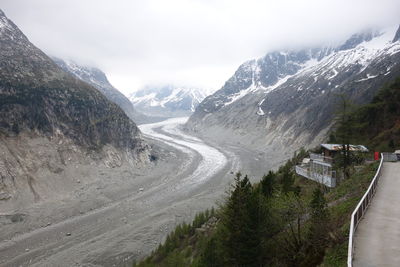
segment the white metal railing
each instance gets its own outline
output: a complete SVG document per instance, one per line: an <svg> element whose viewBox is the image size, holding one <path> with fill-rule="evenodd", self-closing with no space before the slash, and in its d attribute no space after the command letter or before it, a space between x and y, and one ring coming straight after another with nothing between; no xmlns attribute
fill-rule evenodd
<svg viewBox="0 0 400 267"><path fill-rule="evenodd" d="M332 163L333 161L334 160L330 157L325 157L324 155L313 153L309 153L310 157L310 159L315 160L319 160L325 162Z"/></svg>
<svg viewBox="0 0 400 267"><path fill-rule="evenodd" d="M325 185L329 187L335 187L336 185L336 180L335 176L336 176L334 171L330 171L325 173L319 173L310 169L301 167L302 166L295 166L295 170L297 174L309 179L320 183Z"/></svg>
<svg viewBox="0 0 400 267"><path fill-rule="evenodd" d="M381 158L379 166L377 171L374 177L367 190L353 212L351 216L350 230L349 235L348 254L348 258L347 263L348 267L352 267L353 254L354 246L354 234L359 223L361 219L365 213L376 191L378 182L380 177L382 166L384 159L382 152L381 154Z"/></svg>
<svg viewBox="0 0 400 267"><path fill-rule="evenodd" d="M295 169L297 174L307 178L309 177L308 170L305 168L303 168L299 166L295 166Z"/></svg>

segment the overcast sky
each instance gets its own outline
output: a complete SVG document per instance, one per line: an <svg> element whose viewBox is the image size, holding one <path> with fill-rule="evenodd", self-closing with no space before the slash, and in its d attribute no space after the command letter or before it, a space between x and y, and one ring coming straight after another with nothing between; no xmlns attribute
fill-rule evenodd
<svg viewBox="0 0 400 267"><path fill-rule="evenodd" d="M97 66L105 72L115 87L127 94L147 84L162 83L171 83L208 88L215 90L220 88L243 61L262 56L273 49L303 47L342 41L352 33L371 26L382 27L400 23L400 0L271 0L267 1L245 0L71 0L0 0L0 6L9 18L13 20L34 44L50 55L72 59L81 63Z"/></svg>

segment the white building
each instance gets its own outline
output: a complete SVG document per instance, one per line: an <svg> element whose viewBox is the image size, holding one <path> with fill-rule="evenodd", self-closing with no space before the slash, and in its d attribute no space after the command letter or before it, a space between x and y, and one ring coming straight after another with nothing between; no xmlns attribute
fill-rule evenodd
<svg viewBox="0 0 400 267"><path fill-rule="evenodd" d="M323 156L318 154L310 153L310 158L305 158L301 165L296 166L296 172L297 174L325 185L328 187L336 187L336 172L332 168L332 162L333 162L332 158Z"/></svg>

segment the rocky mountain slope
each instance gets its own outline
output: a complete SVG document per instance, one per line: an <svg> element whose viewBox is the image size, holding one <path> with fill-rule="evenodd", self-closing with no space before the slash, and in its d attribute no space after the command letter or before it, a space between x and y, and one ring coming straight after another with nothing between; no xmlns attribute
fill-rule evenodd
<svg viewBox="0 0 400 267"><path fill-rule="evenodd" d="M171 85L167 85L163 86L147 86L133 93L130 97L131 102L133 103L136 109L148 115L166 117L170 117L187 116L194 112L199 103L207 96L207 92L204 90L196 88L182 87L178 87Z"/></svg>
<svg viewBox="0 0 400 267"><path fill-rule="evenodd" d="M50 191L57 192L58 189L67 187L66 181L76 179L67 175L65 170L74 166L77 170L79 164L104 164L110 167L120 166L125 162L132 164L142 164L147 162L149 157L148 145L143 141L139 129L127 116L120 107L110 101L94 87L76 78L59 67L45 54L31 43L12 21L11 22L0 9L0 145L1 149L0 162L0 194L2 199L19 198L30 201L45 197ZM60 182L57 187L55 180Z"/></svg>
<svg viewBox="0 0 400 267"><path fill-rule="evenodd" d="M131 119L136 123L142 123L148 120L145 115L138 112L134 109L133 105L128 98L124 96L121 92L111 85L106 76L104 72L99 69L94 67L84 66L81 65L69 60L67 61L59 58L53 57L54 62L60 67L64 70L72 74L81 80L95 87L102 93L111 101L115 103L123 109L123 110L128 116Z"/></svg>
<svg viewBox="0 0 400 267"><path fill-rule="evenodd" d="M215 139L226 140L266 151L275 151L277 157L288 156L301 146L313 146L325 138L333 119L339 94L345 94L355 103L368 103L380 87L400 74L400 43L396 26L384 31L368 31L352 36L340 46L289 51L272 52L259 59L244 62L222 88L206 98L198 107L187 123L187 129Z"/></svg>

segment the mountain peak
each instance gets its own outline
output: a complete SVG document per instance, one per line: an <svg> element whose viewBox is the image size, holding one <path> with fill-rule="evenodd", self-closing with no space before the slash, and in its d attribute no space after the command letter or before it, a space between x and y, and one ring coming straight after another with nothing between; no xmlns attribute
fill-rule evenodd
<svg viewBox="0 0 400 267"><path fill-rule="evenodd" d="M23 131L34 131L41 135L48 136L56 136L59 132L76 144L86 148L100 148L105 145L110 145L122 150L135 157L139 155L138 151L147 145L140 138L140 131L132 121L128 118L120 107L110 101L94 87L76 78L59 67L44 53L30 42L17 26L2 13L0 17L0 98L3 102L0 106L0 132L7 134L18 134ZM146 154L148 150L143 150Z"/></svg>
<svg viewBox="0 0 400 267"><path fill-rule="evenodd" d="M12 41L16 41L21 39L21 36L23 39L27 39L25 36L13 22L9 19L7 17L4 12L0 9L0 35L2 38L3 39L8 37L6 36L13 36L10 38ZM16 39L15 38L15 37L20 37Z"/></svg>
<svg viewBox="0 0 400 267"><path fill-rule="evenodd" d="M53 61L64 70L73 74L81 80L93 85L97 88L98 87L112 87L106 76L104 72L99 69L95 67L90 66L82 65L72 60L64 60L56 57L52 57Z"/></svg>
<svg viewBox="0 0 400 267"><path fill-rule="evenodd" d="M205 98L207 94L204 90L192 87L178 86L167 84L168 85L154 86L147 86L131 94L130 99L137 110L149 115L163 117L186 116L192 113L200 102Z"/></svg>
<svg viewBox="0 0 400 267"><path fill-rule="evenodd" d="M64 60L56 57L52 57L53 61L60 67L65 71L72 74L79 79L93 86L97 89L111 101L121 107L128 117L135 122L142 123L148 119L144 115L136 111L133 106L129 99L125 96L109 82L106 75L103 71L98 68L91 66L81 65L75 61L69 60Z"/></svg>
<svg viewBox="0 0 400 267"><path fill-rule="evenodd" d="M364 42L367 42L371 40L375 37L379 36L381 34L379 31L371 29L370 29L354 34L348 39L340 46L338 48L339 51L343 50L347 50L355 48L355 47Z"/></svg>
<svg viewBox="0 0 400 267"><path fill-rule="evenodd" d="M2 33L7 29L12 30L10 29L14 28L10 20L5 16L4 12L0 9L0 33Z"/></svg>
<svg viewBox="0 0 400 267"><path fill-rule="evenodd" d="M400 25L396 32L395 36L392 42L395 42L400 40Z"/></svg>

